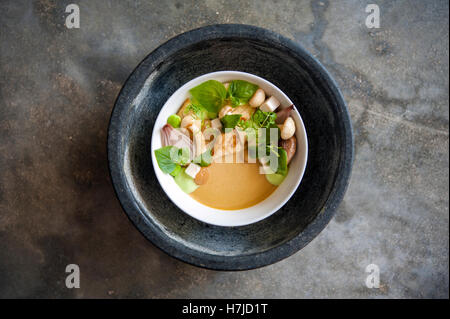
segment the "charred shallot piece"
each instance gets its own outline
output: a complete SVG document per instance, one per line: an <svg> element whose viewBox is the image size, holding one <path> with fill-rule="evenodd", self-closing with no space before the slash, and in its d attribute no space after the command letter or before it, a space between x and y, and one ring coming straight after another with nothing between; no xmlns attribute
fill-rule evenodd
<svg viewBox="0 0 450 319"><path fill-rule="evenodd" d="M190 152L190 154L193 154L193 144L189 136L183 133L179 130L174 128L169 124L165 124L161 130L162 132L162 142L163 146L174 146L181 149L183 148L187 148Z"/></svg>
<svg viewBox="0 0 450 319"><path fill-rule="evenodd" d="M285 121L290 115L290 113L293 109L294 105L293 104L288 107L277 112L276 115L276 124L283 124Z"/></svg>
<svg viewBox="0 0 450 319"><path fill-rule="evenodd" d="M292 137L286 140L281 139L280 146L286 151L287 155L287 164L289 164L294 155L296 151L296 149L297 141L295 136L292 136Z"/></svg>

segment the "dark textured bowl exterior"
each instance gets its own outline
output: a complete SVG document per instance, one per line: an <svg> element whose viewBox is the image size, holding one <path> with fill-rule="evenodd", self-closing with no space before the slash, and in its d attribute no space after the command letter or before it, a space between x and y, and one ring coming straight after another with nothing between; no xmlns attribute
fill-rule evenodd
<svg viewBox="0 0 450 319"><path fill-rule="evenodd" d="M159 47L144 59L127 80L118 97L111 118L108 136L108 152L110 171L115 190L124 210L135 225L151 242L170 255L194 265L219 270L242 270L255 268L271 264L291 255L304 247L327 225L344 195L350 176L353 158L353 139L351 123L347 108L337 85L320 63L301 47L288 39L268 30L246 25L215 25L198 29L179 35ZM181 86L190 80L204 74L225 69L251 73L266 79L280 88L293 101L301 115L307 131L309 148L307 168L300 186L285 206L268 218L254 224L240 227L222 227L206 224L190 217L177 208L164 193L154 174L150 152L151 137L154 123L161 108L169 97Z"/></svg>

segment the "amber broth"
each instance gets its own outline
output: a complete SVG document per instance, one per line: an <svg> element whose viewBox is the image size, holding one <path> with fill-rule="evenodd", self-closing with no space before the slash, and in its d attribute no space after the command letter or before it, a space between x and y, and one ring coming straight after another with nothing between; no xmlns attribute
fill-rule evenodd
<svg viewBox="0 0 450 319"><path fill-rule="evenodd" d="M210 177L207 183L201 186L190 195L199 202L207 206L218 209L233 210L247 208L256 204L262 201L270 195L277 187L268 182L263 174L259 174L259 165L255 163L214 163L208 167Z"/></svg>

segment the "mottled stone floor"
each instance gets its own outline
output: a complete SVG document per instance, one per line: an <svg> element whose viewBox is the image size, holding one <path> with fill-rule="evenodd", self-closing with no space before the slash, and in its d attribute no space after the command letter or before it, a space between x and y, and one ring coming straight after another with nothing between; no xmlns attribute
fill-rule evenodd
<svg viewBox="0 0 450 319"><path fill-rule="evenodd" d="M188 298L243 297L299 298L306 297L406 298L412 297L448 298L449 278L449 30L448 1L240 1L236 0L182 1L46 1L1 1L0 9L0 297L171 297ZM213 23L245 23L272 29L302 44L324 64L340 85L348 103L355 131L355 160L353 174L347 194L335 217L325 230L302 251L283 261L261 269L237 273L202 270L172 259L147 242L127 219L114 195L107 169L106 152L107 125L114 100L127 76L146 55L166 40L184 31ZM68 3L78 3L81 11L81 28L68 30L64 27L65 8ZM81 289L68 290L65 286L65 265L77 263L81 269ZM365 285L365 266L376 263L381 271L381 289L368 289ZM369 3L380 3L381 29L367 29L365 7Z"/></svg>

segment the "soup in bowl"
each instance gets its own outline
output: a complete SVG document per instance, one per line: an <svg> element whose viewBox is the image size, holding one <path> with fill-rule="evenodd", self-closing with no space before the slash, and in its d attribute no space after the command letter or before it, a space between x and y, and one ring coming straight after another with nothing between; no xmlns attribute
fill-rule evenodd
<svg viewBox="0 0 450 319"><path fill-rule="evenodd" d="M307 138L303 122L297 108L285 94L273 84L262 78L248 73L233 71L221 71L203 75L190 81L177 90L167 101L162 108L156 120L152 134L151 149L153 167L159 183L170 199L184 212L203 222L220 226L241 226L257 222L273 214L287 202L300 184L307 162Z"/></svg>

